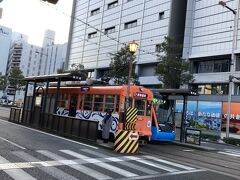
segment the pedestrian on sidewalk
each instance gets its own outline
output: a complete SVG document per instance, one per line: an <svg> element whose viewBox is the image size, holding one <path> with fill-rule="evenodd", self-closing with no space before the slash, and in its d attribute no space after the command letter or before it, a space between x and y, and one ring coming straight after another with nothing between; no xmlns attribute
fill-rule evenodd
<svg viewBox="0 0 240 180"><path fill-rule="evenodd" d="M112 114L112 110L108 109L107 111L106 109L106 113L103 120L102 121L103 128L102 133L102 138L104 143L108 143L109 137L109 133L112 125L113 119Z"/></svg>

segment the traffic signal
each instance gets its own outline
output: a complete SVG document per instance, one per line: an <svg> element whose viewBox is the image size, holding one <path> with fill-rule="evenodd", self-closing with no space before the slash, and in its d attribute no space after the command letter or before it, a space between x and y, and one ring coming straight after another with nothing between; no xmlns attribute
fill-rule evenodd
<svg viewBox="0 0 240 180"><path fill-rule="evenodd" d="M46 1L50 3L55 4L59 1L57 0L44 0L42 1Z"/></svg>

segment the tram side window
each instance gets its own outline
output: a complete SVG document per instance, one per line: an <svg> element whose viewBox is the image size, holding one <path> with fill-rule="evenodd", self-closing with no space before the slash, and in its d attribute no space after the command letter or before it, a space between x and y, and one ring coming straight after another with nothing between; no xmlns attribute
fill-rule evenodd
<svg viewBox="0 0 240 180"><path fill-rule="evenodd" d="M145 108L145 101L141 100L135 100L135 108L137 108L138 112L137 114L141 116L144 116Z"/></svg>
<svg viewBox="0 0 240 180"><path fill-rule="evenodd" d="M48 112L52 113L56 113L54 111L55 102L55 98L56 100L55 94L52 94L51 99L50 111Z"/></svg>
<svg viewBox="0 0 240 180"><path fill-rule="evenodd" d="M94 96L87 94L86 94L84 98L84 110L92 110L92 97Z"/></svg>
<svg viewBox="0 0 240 180"><path fill-rule="evenodd" d="M152 103L148 101L147 100L147 105L146 116L151 116L151 109Z"/></svg>
<svg viewBox="0 0 240 180"><path fill-rule="evenodd" d="M70 104L73 104L76 108L77 104L77 97L78 99L77 95L71 95L70 102Z"/></svg>
<svg viewBox="0 0 240 180"><path fill-rule="evenodd" d="M102 111L103 107L103 105L104 95L95 95L94 100L94 111Z"/></svg>
<svg viewBox="0 0 240 180"><path fill-rule="evenodd" d="M68 108L68 98L67 94L60 94L59 100L57 104L58 104L58 107L67 108Z"/></svg>
<svg viewBox="0 0 240 180"><path fill-rule="evenodd" d="M82 110L82 108L83 96L79 96L79 109Z"/></svg>
<svg viewBox="0 0 240 180"><path fill-rule="evenodd" d="M120 96L117 96L116 99L116 112L119 112L119 108L120 104L119 106L120 102Z"/></svg>
<svg viewBox="0 0 240 180"><path fill-rule="evenodd" d="M52 94L48 94L47 96L45 109L45 113L48 113L49 112L50 100L51 100L50 95Z"/></svg>
<svg viewBox="0 0 240 180"><path fill-rule="evenodd" d="M106 100L104 112L105 111L108 109L114 109L114 101L115 95L106 95Z"/></svg>

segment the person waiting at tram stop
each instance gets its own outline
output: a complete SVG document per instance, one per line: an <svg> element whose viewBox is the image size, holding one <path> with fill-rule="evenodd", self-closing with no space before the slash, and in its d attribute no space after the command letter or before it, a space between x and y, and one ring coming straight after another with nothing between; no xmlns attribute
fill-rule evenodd
<svg viewBox="0 0 240 180"><path fill-rule="evenodd" d="M112 111L111 109L107 109L106 112L106 113L102 121L103 128L102 133L102 138L104 143L108 143L109 137L109 133L112 125L113 119L112 115Z"/></svg>
<svg viewBox="0 0 240 180"><path fill-rule="evenodd" d="M69 109L69 111L68 116L75 117L76 115L76 105L73 103L71 103Z"/></svg>

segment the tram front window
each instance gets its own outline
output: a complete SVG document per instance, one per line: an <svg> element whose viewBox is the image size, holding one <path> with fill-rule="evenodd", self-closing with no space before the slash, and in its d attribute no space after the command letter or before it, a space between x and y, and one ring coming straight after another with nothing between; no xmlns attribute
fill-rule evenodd
<svg viewBox="0 0 240 180"><path fill-rule="evenodd" d="M172 132L174 130L174 126L173 109L173 101L167 100L160 100L156 103L154 103L157 118L159 127L161 131L170 132Z"/></svg>

